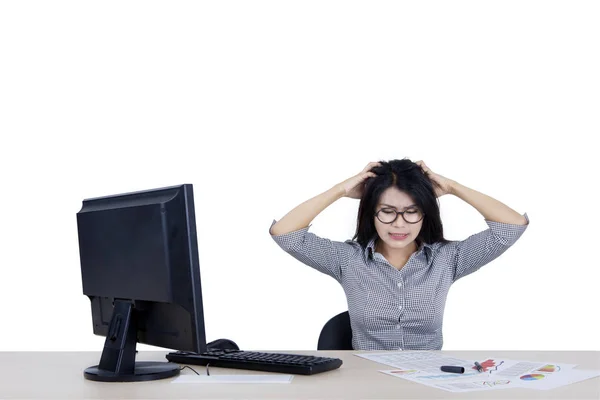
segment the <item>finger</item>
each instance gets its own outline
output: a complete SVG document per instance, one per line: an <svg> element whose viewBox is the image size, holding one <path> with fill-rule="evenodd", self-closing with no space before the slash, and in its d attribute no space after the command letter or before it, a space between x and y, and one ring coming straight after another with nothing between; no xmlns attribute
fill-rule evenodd
<svg viewBox="0 0 600 400"><path fill-rule="evenodd" d="M427 166L423 161L420 160L415 163L420 166L424 171L429 172L429 168Z"/></svg>
<svg viewBox="0 0 600 400"><path fill-rule="evenodd" d="M363 172L367 172L371 170L373 168L382 164L378 162L370 162L363 170Z"/></svg>
<svg viewBox="0 0 600 400"><path fill-rule="evenodd" d="M366 172L362 174L362 179L366 180L368 178L372 177L376 177L377 175L375 173L371 172Z"/></svg>

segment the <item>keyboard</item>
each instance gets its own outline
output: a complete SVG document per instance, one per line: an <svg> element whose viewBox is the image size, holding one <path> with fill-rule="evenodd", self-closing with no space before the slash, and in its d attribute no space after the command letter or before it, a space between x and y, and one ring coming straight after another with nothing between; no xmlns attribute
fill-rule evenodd
<svg viewBox="0 0 600 400"><path fill-rule="evenodd" d="M303 375L312 375L336 369L342 365L342 359L294 354L257 352L228 349L226 350L209 350L203 353L183 352L173 352L166 355L167 360L180 364L207 365L217 367L230 368Z"/></svg>

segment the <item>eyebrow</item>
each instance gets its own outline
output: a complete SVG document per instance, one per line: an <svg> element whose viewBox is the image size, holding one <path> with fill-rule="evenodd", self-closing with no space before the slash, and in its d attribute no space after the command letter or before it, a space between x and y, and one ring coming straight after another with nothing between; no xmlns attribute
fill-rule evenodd
<svg viewBox="0 0 600 400"><path fill-rule="evenodd" d="M392 208L397 209L397 207L388 204L382 203L381 206L386 206ZM416 208L418 207L414 204L407 206L402 209Z"/></svg>

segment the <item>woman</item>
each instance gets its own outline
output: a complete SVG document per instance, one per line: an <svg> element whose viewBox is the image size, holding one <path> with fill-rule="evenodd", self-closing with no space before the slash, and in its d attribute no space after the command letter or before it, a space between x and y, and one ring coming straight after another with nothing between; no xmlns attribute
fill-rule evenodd
<svg viewBox="0 0 600 400"><path fill-rule="evenodd" d="M278 221L274 221L269 232L280 247L301 262L336 279L342 286L346 294L353 335L353 348L359 350L441 350L443 344L442 325L446 298L450 286L457 280L475 271L496 258L517 241L528 225L529 221L526 214L522 215L494 199L433 172L421 160L416 163L403 159L368 164L360 173L334 186L325 192L299 205ZM356 234L352 240L338 242L316 236L308 231L310 222L323 210L342 197L360 199ZM482 214L488 225L487 229L461 241L444 240L437 197L450 193L465 201Z"/></svg>

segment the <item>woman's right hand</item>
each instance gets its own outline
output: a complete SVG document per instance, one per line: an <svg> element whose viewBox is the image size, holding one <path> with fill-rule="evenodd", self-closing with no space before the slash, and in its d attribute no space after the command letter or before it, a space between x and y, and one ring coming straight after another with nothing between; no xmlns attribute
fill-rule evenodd
<svg viewBox="0 0 600 400"><path fill-rule="evenodd" d="M369 178L378 176L370 169L382 165L378 162L370 162L361 172L339 184L339 185L344 191L344 196L349 198L360 199L363 194L365 185L365 181Z"/></svg>

